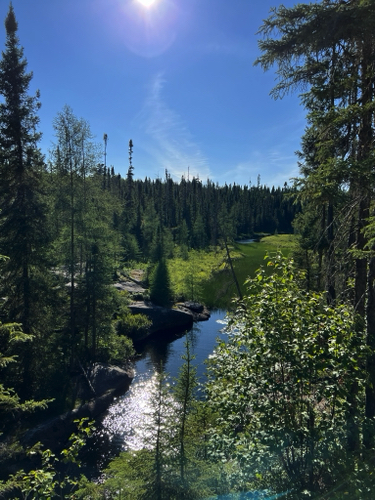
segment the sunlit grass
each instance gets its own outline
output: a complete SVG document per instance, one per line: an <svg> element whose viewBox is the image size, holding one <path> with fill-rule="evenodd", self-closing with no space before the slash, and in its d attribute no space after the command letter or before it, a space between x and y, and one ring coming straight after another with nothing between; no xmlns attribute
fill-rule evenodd
<svg viewBox="0 0 375 500"><path fill-rule="evenodd" d="M187 300L202 301L210 308L220 308L227 309L231 307L231 301L237 292L227 262L225 249L219 247L209 250L192 250L182 255L177 255L172 259L167 260L173 291L178 300ZM237 243L229 248L235 271L243 293L247 292L243 283L250 276L254 276L257 269L263 264L266 253L272 253L281 250L287 257L295 244L294 235L274 235L261 238L258 242L243 244Z"/></svg>
<svg viewBox="0 0 375 500"><path fill-rule="evenodd" d="M236 244L233 249L236 255L241 254L242 258L234 259L234 268L242 293L246 294L246 287L244 283L248 277L253 277L256 271L261 265L265 264L265 257L267 253L271 254L280 249L285 256L289 256L295 244L295 239L294 235L280 235L265 236L258 242L246 244ZM225 271L217 273L209 281L204 284L202 291L202 298L209 308L222 308L227 309L231 307L231 299L236 296L236 288L228 267Z"/></svg>
<svg viewBox="0 0 375 500"><path fill-rule="evenodd" d="M209 251L199 250L190 250L187 255L181 256L177 256L172 259L168 260L168 267L171 279L173 290L178 299L191 300L201 300L201 292L202 284L209 280L213 277L214 273L224 269L225 259L225 251L219 248L213 248Z"/></svg>

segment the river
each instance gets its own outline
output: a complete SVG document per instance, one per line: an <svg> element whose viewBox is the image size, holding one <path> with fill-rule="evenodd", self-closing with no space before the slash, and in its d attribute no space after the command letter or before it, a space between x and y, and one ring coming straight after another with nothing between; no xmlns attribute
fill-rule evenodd
<svg viewBox="0 0 375 500"><path fill-rule="evenodd" d="M165 372L170 375L171 381L178 376L179 369L183 361L181 357L185 352L185 335L170 334L165 337L161 335L145 342L140 346L141 356L134 364L135 375L129 390L124 395L117 397L97 425L97 430L92 440L89 452L86 456L86 461L89 469L103 469L111 458L123 450L138 449L144 447L145 433L144 428L147 427L147 420L150 392L155 379L155 374L161 363ZM221 331L225 325L226 310L217 310L212 312L209 321L195 323L187 335L190 342L199 379L203 382L205 378L205 366L204 362L212 352L215 346L217 338L226 338L225 334Z"/></svg>

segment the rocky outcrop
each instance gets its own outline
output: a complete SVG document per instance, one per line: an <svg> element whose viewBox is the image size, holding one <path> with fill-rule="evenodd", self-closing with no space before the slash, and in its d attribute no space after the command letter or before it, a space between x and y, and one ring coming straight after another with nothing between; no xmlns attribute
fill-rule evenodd
<svg viewBox="0 0 375 500"><path fill-rule="evenodd" d="M118 281L113 285L117 290L122 291L126 291L130 293L131 294L142 294L146 292L146 289L139 283L133 280L126 280L122 281Z"/></svg>
<svg viewBox="0 0 375 500"><path fill-rule="evenodd" d="M134 376L133 370L124 370L116 366L95 364L90 371L86 372L85 381L81 381L82 385L88 385L83 389L86 394L91 394L92 399L88 402L73 410L48 420L37 427L28 431L21 442L25 446L31 446L40 441L43 446L54 451L61 450L66 444L71 434L77 430L74 420L81 419L87 417L91 420L96 418L108 408L117 394L127 391Z"/></svg>
<svg viewBox="0 0 375 500"><path fill-rule="evenodd" d="M210 318L210 314L207 308L205 308L202 304L195 302L189 301L185 301L187 302L179 303L176 305L181 311L185 311L191 313L195 322L200 321L205 321L209 319Z"/></svg>
<svg viewBox="0 0 375 500"><path fill-rule="evenodd" d="M130 368L125 370L116 366L105 364L95 363L86 370L81 365L81 375L78 376L76 382L75 381L77 397L82 400L87 400L100 397L109 391L112 392L120 391L124 387L127 389L133 377L133 370Z"/></svg>
<svg viewBox="0 0 375 500"><path fill-rule="evenodd" d="M189 329L192 327L194 319L190 310L183 310L176 308L166 308L142 301L134 302L128 306L133 314L145 314L152 322L149 332L145 334L143 338L137 338L137 340L142 340L146 338L150 335L165 330L178 330Z"/></svg>

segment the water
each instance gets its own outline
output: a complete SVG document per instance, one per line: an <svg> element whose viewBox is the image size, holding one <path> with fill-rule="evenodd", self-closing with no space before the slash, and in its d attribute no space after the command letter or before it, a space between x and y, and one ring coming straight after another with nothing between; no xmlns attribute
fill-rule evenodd
<svg viewBox="0 0 375 500"><path fill-rule="evenodd" d="M236 240L236 243L239 244L248 244L252 243L259 242L259 238L247 238L249 239Z"/></svg>
<svg viewBox="0 0 375 500"><path fill-rule="evenodd" d="M183 362L181 357L185 352L185 335L169 334L166 338L159 336L146 342L141 347L141 358L136 361L134 366L135 376L129 390L114 401L98 424L89 453L92 462L96 462L97 469L102 469L112 457L124 450L136 450L148 446L147 425L150 408L150 395L156 379L156 374L162 364L164 372L169 374L169 383L173 383L173 378L178 376L179 369ZM205 375L205 366L204 362L213 351L218 337L223 339L227 336L221 331L225 325L225 318L226 312L222 310L215 310L208 321L195 323L192 329L186 334L191 344L191 352L195 357L194 361L200 381L204 381Z"/></svg>

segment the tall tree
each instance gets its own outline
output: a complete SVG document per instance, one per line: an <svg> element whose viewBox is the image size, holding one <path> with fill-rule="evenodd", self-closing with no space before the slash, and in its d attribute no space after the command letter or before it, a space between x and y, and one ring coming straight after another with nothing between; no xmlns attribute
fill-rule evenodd
<svg viewBox="0 0 375 500"><path fill-rule="evenodd" d="M102 180L96 169L99 158L99 150L93 141L89 125L84 119L78 119L67 105L56 117L54 124L57 141L52 157L54 173L52 188L55 196L55 219L60 221L56 237L56 264L67 270L69 282L69 324L66 329L70 340L69 345L71 363L79 353L82 337L84 337L84 351L94 359L99 341L105 334L110 332L109 324L113 310L110 305L112 298L110 283L112 276L115 256L119 251L118 237L113 229L113 212L119 209L116 200L112 199L110 191L101 189Z"/></svg>
<svg viewBox="0 0 375 500"><path fill-rule="evenodd" d="M40 106L38 93L34 96L29 96L28 91L32 73L25 72L27 63L17 36L18 26L11 3L5 22L6 34L6 47L0 62L0 93L4 99L0 106L0 217L1 231L0 244L1 252L11 258L3 263L4 292L7 297L7 307L10 320L22 323L25 333L30 333L36 321L37 308L35 304L38 299L37 287L45 265L45 249L47 242L47 230L45 206L42 201L41 192L42 173L44 169L43 158L38 145L41 135L37 130L39 119L36 113Z"/></svg>
<svg viewBox="0 0 375 500"><path fill-rule="evenodd" d="M256 61L266 70L276 63L279 82L272 92L275 97L280 97L294 88L304 86L308 91L303 97L303 102L309 112L309 123L314 129L314 146L316 150L314 165L308 163L309 170L304 172L310 192L314 191L315 199L326 197L326 233L328 244L328 290L333 299L335 294L333 276L335 272L333 236L334 212L331 189L350 194L346 212L351 215L348 243L354 251L355 260L352 273L354 277L354 305L362 324L366 324L369 353L375 348L374 284L375 257L363 251L371 246L366 234L369 219L374 186L373 152L374 142L374 120L375 70L374 3L360 0L341 1L333 0L319 3L299 4L292 8L279 7L273 11L259 31L266 37L258 43L263 53ZM372 420L375 416L375 361L370 353L367 363L369 380L366 390L366 416ZM374 428L368 437L364 432L364 442L367 448L374 446ZM359 447L359 432L355 431L349 441L353 450Z"/></svg>

